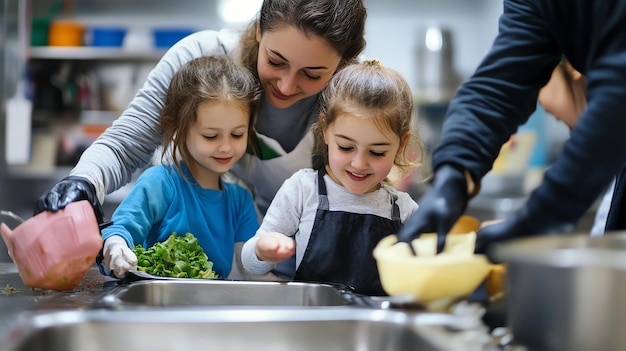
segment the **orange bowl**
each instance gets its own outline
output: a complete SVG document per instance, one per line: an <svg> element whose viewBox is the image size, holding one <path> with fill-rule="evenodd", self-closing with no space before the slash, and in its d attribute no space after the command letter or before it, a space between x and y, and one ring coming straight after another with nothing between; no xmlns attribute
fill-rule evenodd
<svg viewBox="0 0 626 351"><path fill-rule="evenodd" d="M66 20L57 20L50 24L48 35L48 46L82 46L84 37L85 27L78 22Z"/></svg>

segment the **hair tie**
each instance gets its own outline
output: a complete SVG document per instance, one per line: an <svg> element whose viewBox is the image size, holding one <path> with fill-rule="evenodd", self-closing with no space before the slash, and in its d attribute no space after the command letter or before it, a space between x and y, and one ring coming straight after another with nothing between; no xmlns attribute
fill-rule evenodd
<svg viewBox="0 0 626 351"><path fill-rule="evenodd" d="M383 67L381 61L374 59L368 59L363 62L364 65L369 66Z"/></svg>

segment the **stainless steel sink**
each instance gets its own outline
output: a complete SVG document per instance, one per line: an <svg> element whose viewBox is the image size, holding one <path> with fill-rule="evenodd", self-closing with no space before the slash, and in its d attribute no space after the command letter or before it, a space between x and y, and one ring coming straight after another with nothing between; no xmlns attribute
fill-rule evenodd
<svg viewBox="0 0 626 351"><path fill-rule="evenodd" d="M151 280L134 282L128 285L122 286L112 292L105 298L104 303L115 305L154 306L288 306L344 306L350 303L350 293L332 285L308 283L286 282L225 281L217 280Z"/></svg>
<svg viewBox="0 0 626 351"><path fill-rule="evenodd" d="M0 346L1 351L99 351L122 350L145 351L194 350L228 350L319 351L360 351L449 350L470 349L468 343L459 344L458 333L452 331L463 329L464 322L450 315L438 314L413 315L396 311L352 308L282 308L248 308L213 308L181 310L152 309L148 310L79 310L30 315L20 321L7 342Z"/></svg>

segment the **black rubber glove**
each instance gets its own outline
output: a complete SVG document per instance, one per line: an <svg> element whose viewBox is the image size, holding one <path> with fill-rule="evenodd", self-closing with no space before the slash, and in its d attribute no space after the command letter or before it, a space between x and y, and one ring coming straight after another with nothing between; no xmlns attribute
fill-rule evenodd
<svg viewBox="0 0 626 351"><path fill-rule="evenodd" d="M576 224L556 220L546 211L542 211L538 209L534 209L527 203L523 208L510 218L493 224L487 225L480 229L477 234L475 253L482 254L486 254L489 260L493 263L501 263L504 259L497 256L496 252L491 249L493 244L513 239L541 235L572 232Z"/></svg>
<svg viewBox="0 0 626 351"><path fill-rule="evenodd" d="M437 253L442 252L445 245L446 235L456 222L460 216L464 213L469 199L467 181L464 172L460 169L450 165L444 165L436 170L431 187L419 201L419 208L404 224L397 235L399 242L404 242L409 243L415 238L426 232L436 232L438 235L437 246Z"/></svg>
<svg viewBox="0 0 626 351"><path fill-rule="evenodd" d="M82 200L88 200L92 206L99 225L103 223L103 212L101 204L98 200L95 187L90 181L83 177L75 176L68 176L57 183L48 191L41 196L36 203L34 213L35 215L44 211L50 211L55 212L66 207L70 203Z"/></svg>

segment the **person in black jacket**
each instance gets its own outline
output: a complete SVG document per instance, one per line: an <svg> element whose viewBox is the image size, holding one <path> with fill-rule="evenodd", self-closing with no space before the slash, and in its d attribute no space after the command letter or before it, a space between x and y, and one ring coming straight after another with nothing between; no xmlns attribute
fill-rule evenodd
<svg viewBox="0 0 626 351"><path fill-rule="evenodd" d="M525 205L508 219L482 228L478 233L476 251L484 254L492 243L520 237L570 231L626 163L626 78L626 31L622 30L626 19L626 1L560 0L505 0L498 33L492 47L471 78L459 88L449 106L440 144L433 154L434 177L430 188L420 200L420 208L405 224L398 234L398 240L407 242L425 232L438 232L438 249L443 250L445 235L465 209L470 198L480 191L480 180L490 170L501 147L529 117L535 108L539 91L547 82L564 55L574 68L586 77L587 105L560 154L545 174L543 181L531 194Z"/></svg>

